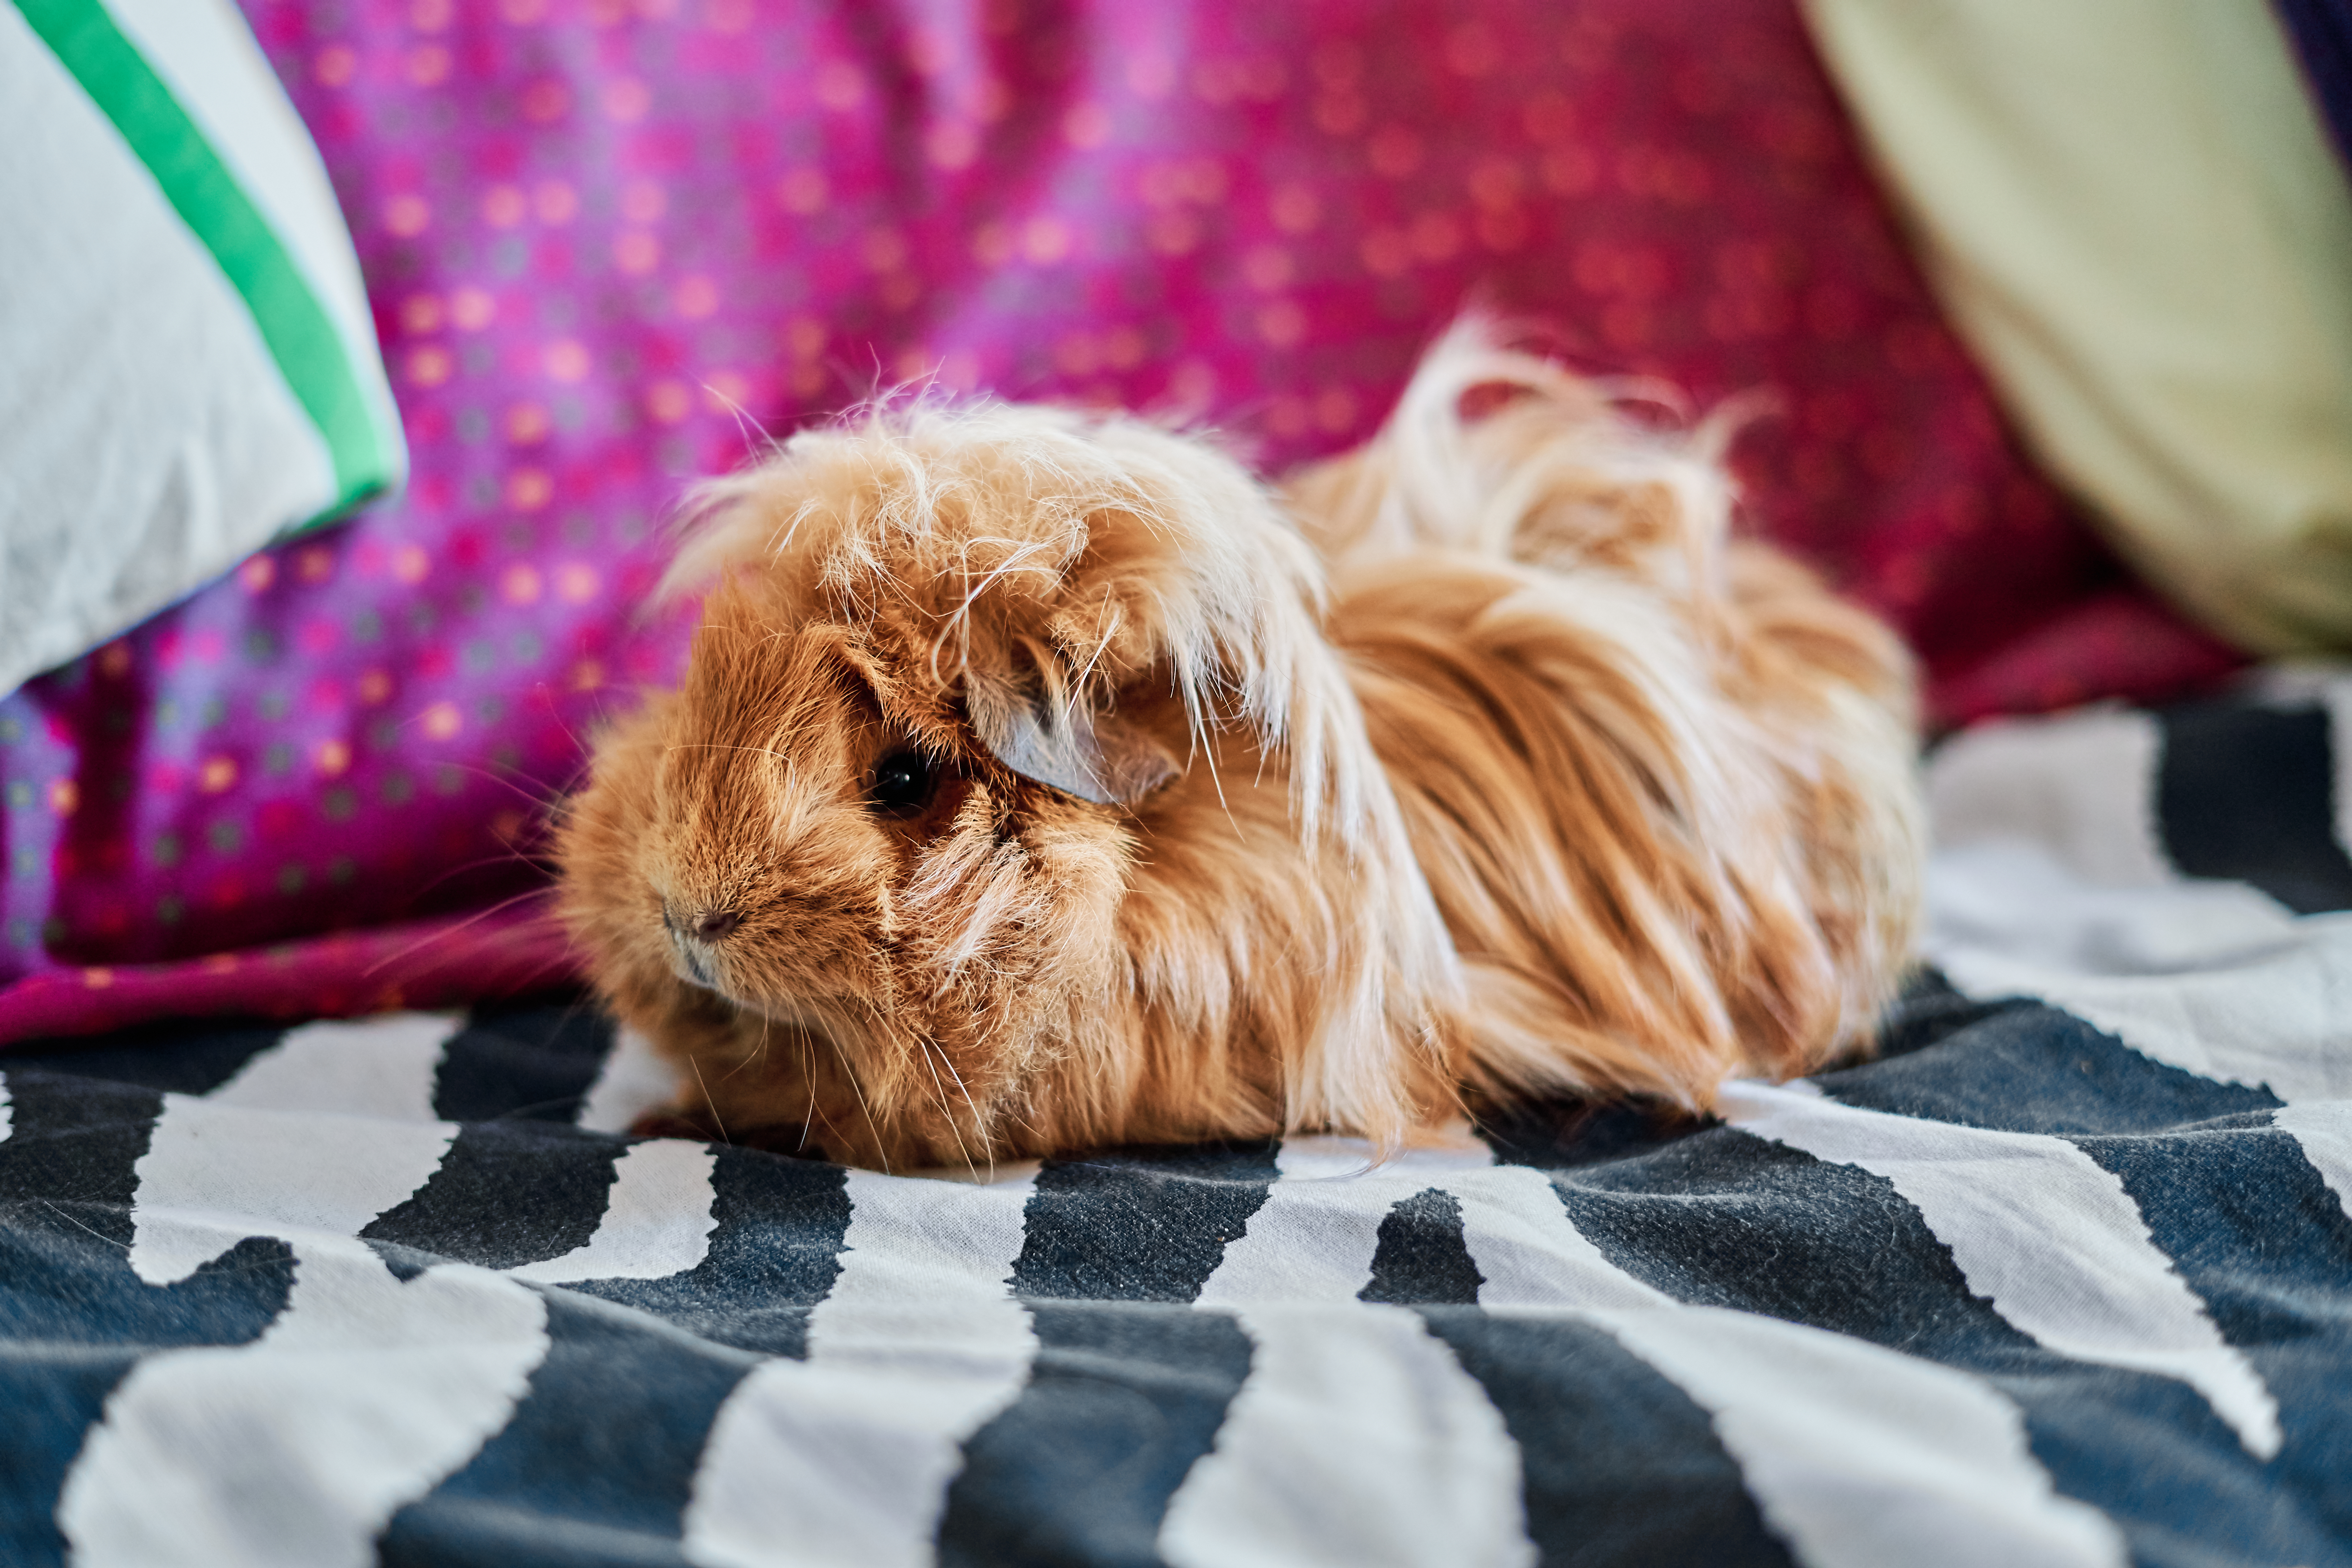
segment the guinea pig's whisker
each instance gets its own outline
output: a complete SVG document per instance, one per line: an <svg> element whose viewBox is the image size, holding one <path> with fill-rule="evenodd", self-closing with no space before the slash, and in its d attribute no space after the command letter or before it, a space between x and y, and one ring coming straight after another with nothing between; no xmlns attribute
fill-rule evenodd
<svg viewBox="0 0 2352 1568"><path fill-rule="evenodd" d="M983 1145L989 1150L992 1177L994 1163L992 1145L988 1145L983 1136L985 1123L960 1072L943 1048L934 1044L940 1064L945 1067L973 1116L975 1137L983 1137Z"/></svg>
<svg viewBox="0 0 2352 1568"><path fill-rule="evenodd" d="M954 1119L951 1103L947 1098L944 1082L940 1078L938 1064L933 1061L934 1055L942 1055L927 1037L918 1037L921 1058L929 1069L942 1113L970 1173L977 1177L978 1170ZM980 1131L976 1124L975 1136Z"/></svg>
<svg viewBox="0 0 2352 1568"><path fill-rule="evenodd" d="M461 919L453 924L430 930L407 945L371 964L362 973L372 975L388 966L407 961L436 942L455 939L482 921L490 920L513 907L546 897L546 889L534 888L509 897Z"/></svg>
<svg viewBox="0 0 2352 1568"><path fill-rule="evenodd" d="M723 1085L746 1068L760 1061L764 1055L766 1031L763 1026L760 1046L754 1052L739 1058L735 1065L723 1074L719 1081Z"/></svg>
<svg viewBox="0 0 2352 1568"><path fill-rule="evenodd" d="M837 1049L835 1055L841 1061L845 1076L847 1079L876 1141L877 1145L882 1152L881 1155L883 1169L887 1175L891 1170L887 1153L887 1144L875 1118L853 1064L841 1058Z"/></svg>
<svg viewBox="0 0 2352 1568"><path fill-rule="evenodd" d="M709 1110L713 1122L719 1133L721 1143L731 1144L731 1138L728 1133L715 1100L711 1099L707 1083L704 1079L698 1059L690 1054L686 1058L696 1075L698 1087L702 1089L704 1103Z"/></svg>
<svg viewBox="0 0 2352 1568"><path fill-rule="evenodd" d="M803 1062L803 1075L808 1087L808 1107L804 1116L801 1138L798 1146L800 1152L806 1150L810 1128L818 1119L816 1096L815 1049L813 1037L806 1029L800 1032Z"/></svg>
<svg viewBox="0 0 2352 1568"><path fill-rule="evenodd" d="M666 752L672 752L688 750L746 752L771 756L785 763L789 768L794 760L789 755L771 748L720 742L679 742L667 745Z"/></svg>

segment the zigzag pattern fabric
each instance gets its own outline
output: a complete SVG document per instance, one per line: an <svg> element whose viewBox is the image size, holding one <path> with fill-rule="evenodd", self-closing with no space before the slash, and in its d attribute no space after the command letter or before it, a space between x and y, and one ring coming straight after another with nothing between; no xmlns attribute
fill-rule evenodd
<svg viewBox="0 0 2352 1568"><path fill-rule="evenodd" d="M2286 680L2163 714L2109 710L1968 732L1932 764L1939 830L1929 972L1889 1019L1881 1059L1805 1082L1734 1086L1718 1123L1667 1123L1634 1109L1548 1108L1374 1168L1349 1141L1121 1151L947 1178L856 1172L785 1155L620 1134L663 1085L642 1052L579 1010L540 1006L244 1030L156 1031L0 1060L0 1558L18 1563L1371 1564L2339 1564L2352 1562L2352 868L2333 780L2352 736L2352 686Z"/></svg>

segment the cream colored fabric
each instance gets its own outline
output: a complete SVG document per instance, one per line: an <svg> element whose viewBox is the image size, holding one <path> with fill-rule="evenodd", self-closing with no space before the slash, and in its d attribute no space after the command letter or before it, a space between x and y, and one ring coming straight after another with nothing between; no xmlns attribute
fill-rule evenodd
<svg viewBox="0 0 2352 1568"><path fill-rule="evenodd" d="M2103 520L2120 552L2179 604L2246 647L2274 652L2352 646L2352 195L2301 79L2287 39L2264 0L1803 0L1817 40L1893 186L1916 220L1931 279L2041 457Z"/></svg>

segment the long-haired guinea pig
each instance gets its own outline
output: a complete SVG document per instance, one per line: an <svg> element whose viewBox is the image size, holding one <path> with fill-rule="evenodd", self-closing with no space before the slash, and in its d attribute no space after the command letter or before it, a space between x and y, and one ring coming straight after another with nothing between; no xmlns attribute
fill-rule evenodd
<svg viewBox="0 0 2352 1568"><path fill-rule="evenodd" d="M671 1119L722 1138L887 1168L949 1164L1114 1144L1340 1131L1393 1149L1422 1126L1528 1096L1635 1095L1704 1110L1727 1074L1798 1074L1859 1047L1908 962L1923 853L1910 664L1894 636L1771 548L1727 537L1730 487L1707 442L1639 429L1588 384L1461 327L1432 351L1377 440L1270 493L1214 447L1131 418L995 404L903 405L793 436L761 464L709 486L671 579L707 595L683 682L605 731L560 835L563 914L609 1009L679 1063L685 1096Z"/></svg>

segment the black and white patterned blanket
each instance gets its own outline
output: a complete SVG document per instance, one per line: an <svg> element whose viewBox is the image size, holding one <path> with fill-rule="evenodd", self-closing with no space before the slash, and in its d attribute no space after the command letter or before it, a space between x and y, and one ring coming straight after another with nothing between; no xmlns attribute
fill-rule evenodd
<svg viewBox="0 0 2352 1568"><path fill-rule="evenodd" d="M2332 787L2352 732L2352 689L2281 679L2255 697L2153 715L2116 711L1974 731L1944 748L1931 773L1939 826L1930 975L1892 1016L1884 1060L1786 1086L1735 1085L1715 1126L1562 1106L1372 1170L1348 1141L1108 1152L967 1181L876 1175L773 1155L617 1133L661 1088L645 1058L580 1011L550 1006L264 1029L169 1030L0 1058L0 1560L12 1564L2352 1564L2352 917L2351 805Z"/></svg>

